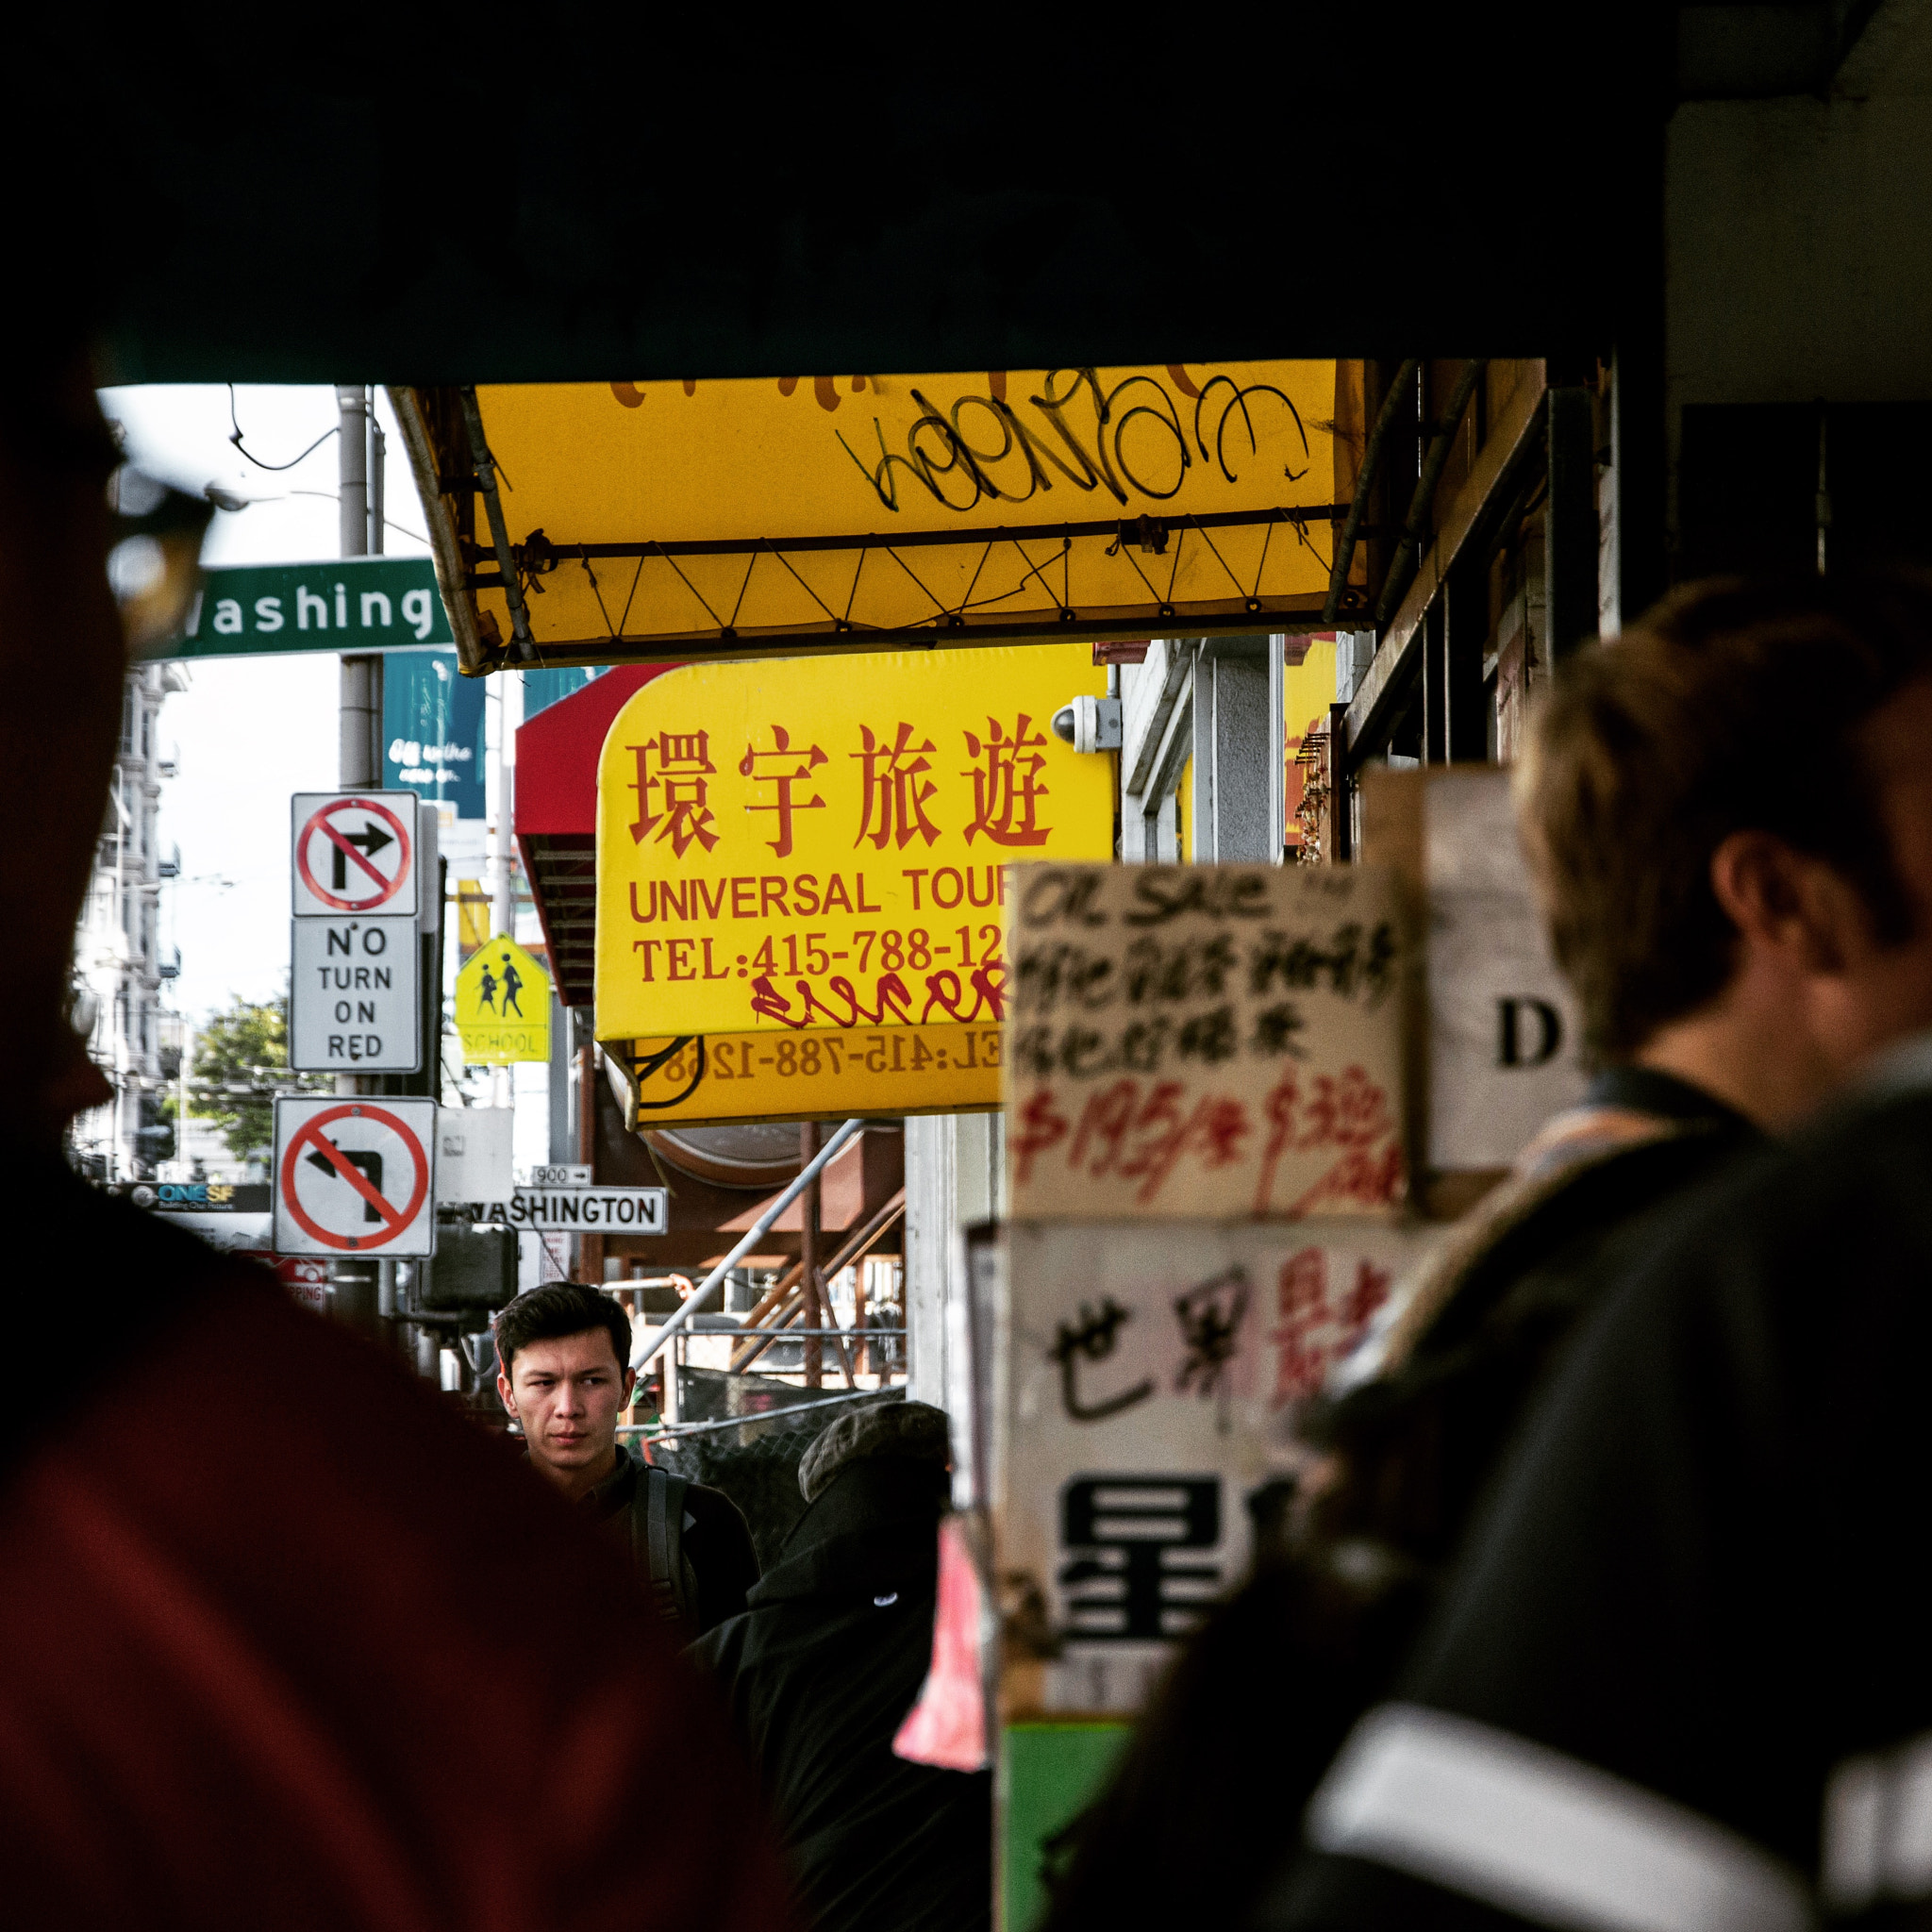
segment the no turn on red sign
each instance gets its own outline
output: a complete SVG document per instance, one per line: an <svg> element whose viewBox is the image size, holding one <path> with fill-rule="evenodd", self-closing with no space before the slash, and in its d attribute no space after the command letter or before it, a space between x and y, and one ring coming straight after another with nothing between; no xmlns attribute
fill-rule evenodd
<svg viewBox="0 0 1932 1932"><path fill-rule="evenodd" d="M430 1099L348 1099L289 1096L275 1100L274 1245L277 1255L365 1255L418 1258L433 1252L435 1216L432 1165L437 1107Z"/></svg>
<svg viewBox="0 0 1932 1932"><path fill-rule="evenodd" d="M414 915L418 912L416 865L418 798L414 791L373 791L344 794L303 793L293 794L293 914L298 918L328 918L350 914Z"/></svg>

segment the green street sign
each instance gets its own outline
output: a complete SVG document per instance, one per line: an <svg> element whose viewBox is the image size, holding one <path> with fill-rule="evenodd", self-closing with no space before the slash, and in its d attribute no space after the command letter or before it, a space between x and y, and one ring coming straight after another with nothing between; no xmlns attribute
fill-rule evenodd
<svg viewBox="0 0 1932 1932"><path fill-rule="evenodd" d="M455 643L429 558L376 557L301 564L208 567L204 571L202 590L189 615L184 635L151 653L154 658L185 658L315 652L368 652Z"/></svg>

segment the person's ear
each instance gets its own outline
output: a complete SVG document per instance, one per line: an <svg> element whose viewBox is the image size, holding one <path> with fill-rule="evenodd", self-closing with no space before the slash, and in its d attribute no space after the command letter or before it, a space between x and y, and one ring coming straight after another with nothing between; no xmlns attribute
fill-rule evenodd
<svg viewBox="0 0 1932 1932"><path fill-rule="evenodd" d="M620 1407L627 1408L632 1406L638 1379L637 1371L627 1365L623 1369L623 1400Z"/></svg>
<svg viewBox="0 0 1932 1932"><path fill-rule="evenodd" d="M1869 923L1861 901L1847 881L1823 861L1798 852L1772 833L1755 829L1733 833L1722 842L1710 859L1710 885L1721 908L1750 948L1780 958L1790 969L1807 974L1840 974L1865 939Z"/></svg>
<svg viewBox="0 0 1932 1932"><path fill-rule="evenodd" d="M500 1400L508 1414L513 1419L521 1421L511 1383L508 1375L500 1370L496 1378Z"/></svg>

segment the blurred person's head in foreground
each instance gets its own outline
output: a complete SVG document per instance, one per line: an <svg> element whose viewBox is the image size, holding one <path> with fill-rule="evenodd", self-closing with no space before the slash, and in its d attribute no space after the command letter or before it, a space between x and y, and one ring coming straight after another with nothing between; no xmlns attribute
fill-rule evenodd
<svg viewBox="0 0 1932 1932"><path fill-rule="evenodd" d="M629 1403L637 1377L629 1366L630 1318L612 1297L588 1286L559 1281L526 1291L510 1302L495 1318L494 1332L499 1363L498 1391L506 1409L521 1425L532 1466L571 1496L582 1495L611 1474L617 1463L616 1431L619 1414Z"/></svg>
<svg viewBox="0 0 1932 1932"><path fill-rule="evenodd" d="M1680 589L1630 630L1571 659L1539 714L1518 779L1519 817L1558 961L1581 1004L1588 1049L1601 1061L1649 1065L1690 1080L1768 1127L1799 1118L1882 1048L1932 1024L1932 579L1901 575L1769 584L1719 579Z"/></svg>
<svg viewBox="0 0 1932 1932"><path fill-rule="evenodd" d="M111 1096L66 1019L74 940L106 810L121 711L125 652L121 623L105 572L110 527L105 486L121 458L99 410L77 336L50 343L51 361L30 354L0 387L0 814L12 830L0 854L0 895L10 909L9 1025L0 1032L0 1144L26 1151L53 1151L71 1114Z"/></svg>

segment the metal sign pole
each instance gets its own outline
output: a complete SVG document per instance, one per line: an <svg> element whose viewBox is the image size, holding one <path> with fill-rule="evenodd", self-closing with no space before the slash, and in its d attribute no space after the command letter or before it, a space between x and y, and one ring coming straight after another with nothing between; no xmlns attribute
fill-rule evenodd
<svg viewBox="0 0 1932 1932"><path fill-rule="evenodd" d="M375 756L380 732L381 658L376 655L343 655L340 660L339 785L345 791L377 788L380 783L379 759ZM363 557L369 553L368 404L363 385L338 384L336 391L339 412L339 533L341 557ZM356 1327L374 1333L382 1303L382 1264L375 1259L346 1257L330 1261L334 1313ZM376 1081L361 1075L342 1073L335 1077L338 1094L356 1095L375 1091Z"/></svg>

